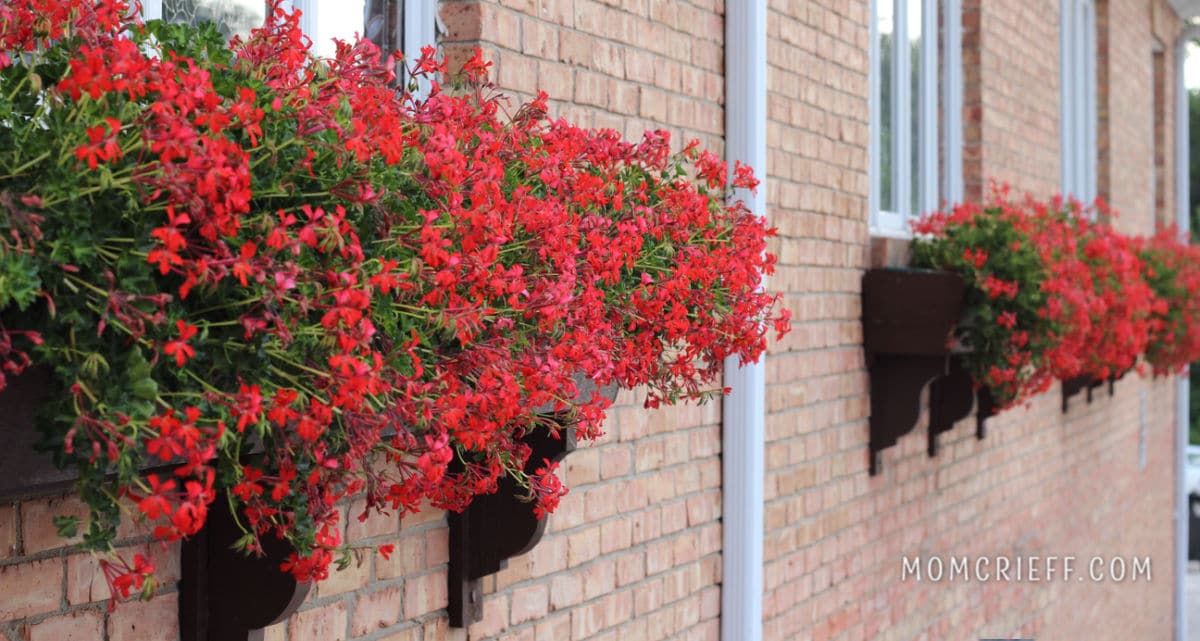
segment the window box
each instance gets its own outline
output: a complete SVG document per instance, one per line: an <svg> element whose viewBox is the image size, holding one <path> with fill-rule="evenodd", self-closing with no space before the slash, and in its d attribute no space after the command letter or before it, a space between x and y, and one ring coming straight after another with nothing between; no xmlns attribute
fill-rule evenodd
<svg viewBox="0 0 1200 641"><path fill-rule="evenodd" d="M896 444L899 438L913 429L920 415L921 392L938 378L944 382L930 390L935 409L931 408L931 454L936 450L936 434L933 430L944 431L957 419L969 412L971 388L968 380L964 388L961 376L952 376L952 333L961 316L965 300L965 283L959 275L947 271L911 269L871 269L863 276L863 331L870 381L870 472L875 475L880 470L880 451Z"/></svg>

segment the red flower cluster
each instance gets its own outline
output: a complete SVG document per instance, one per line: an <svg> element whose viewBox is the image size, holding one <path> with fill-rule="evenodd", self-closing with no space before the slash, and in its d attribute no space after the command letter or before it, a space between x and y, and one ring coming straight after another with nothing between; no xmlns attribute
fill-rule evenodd
<svg viewBox="0 0 1200 641"><path fill-rule="evenodd" d="M1153 310L1151 330L1145 356L1155 374L1169 375L1182 372L1188 364L1200 360L1200 246L1183 242L1177 230L1171 227L1150 238L1137 239L1138 252L1146 267L1146 280L1160 303Z"/></svg>
<svg viewBox="0 0 1200 641"><path fill-rule="evenodd" d="M284 567L303 580L321 579L342 545L338 507L350 494L365 493L369 509L461 508L507 473L527 488L538 515L552 510L565 491L549 462L527 477L525 434L569 425L582 439L599 436L608 400L578 391L578 380L648 388L648 406L721 393L708 387L731 355L752 362L765 350L767 328L788 332L788 312L772 313L777 298L758 289L775 262L764 246L773 231L728 192L758 184L748 167L733 168L692 144L674 153L665 132L650 133L640 142L546 118L545 95L506 113L502 96L481 80L488 65L477 56L468 63L465 90L444 92L435 80L448 72L429 49L412 70L433 80L431 94L419 99L394 87L394 61L366 41L339 44L333 60L314 60L294 14L273 6L269 23L229 49L202 31L132 23L125 3L62 2L63 11L47 13L37 0L17 0L0 9L0 39L6 52L42 52L6 59L14 87L40 72L50 97L69 117L19 130L12 137L75 150L67 172L33 144L18 145L6 167L27 167L29 174L0 184L0 225L13 231L1 250L0 274L38 294L0 290L0 304L27 310L39 296L49 304L38 326L0 330L0 357L14 374L30 359L50 364L71 393L58 414L72 417L63 437L87 488L105 484L108 470L119 469L116 487L167 541L198 531L218 491L227 491L243 509L250 552L264 535L287 537L297 549ZM93 544L111 541L116 505L111 493L91 491ZM147 566L112 564L119 586L137 585ZM139 463L178 463L172 476L138 476ZM27 340L35 328L44 346Z"/></svg>
<svg viewBox="0 0 1200 641"><path fill-rule="evenodd" d="M959 327L959 338L970 350L965 358L978 386L987 387L1002 408L1045 390L1052 382L1084 376L1099 380L1115 378L1136 367L1142 353L1159 369L1175 367L1200 353L1189 343L1196 316L1183 292L1200 286L1185 267L1187 248L1164 235L1149 241L1130 238L1097 221L1097 213L1112 215L1100 201L1092 209L1056 198L1046 203L1027 196L1020 202L1010 199L1006 188L997 188L985 208L967 204L926 216L913 226L920 236L914 244L914 263L918 266L953 270L963 275L968 284L967 311Z"/></svg>

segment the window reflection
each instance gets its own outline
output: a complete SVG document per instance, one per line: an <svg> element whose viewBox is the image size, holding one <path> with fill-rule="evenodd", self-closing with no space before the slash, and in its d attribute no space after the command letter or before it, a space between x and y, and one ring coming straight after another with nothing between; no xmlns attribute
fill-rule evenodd
<svg viewBox="0 0 1200 641"><path fill-rule="evenodd" d="M909 0L907 4L907 20L906 25L909 44L910 95L910 152L908 160L912 169L910 173L910 206L909 211L913 214L920 214L922 198L921 189L923 177L921 170L921 154L922 128L928 123L923 123L923 112L921 107L922 85L922 41L923 13L921 0Z"/></svg>
<svg viewBox="0 0 1200 641"><path fill-rule="evenodd" d="M895 71L893 61L894 8L893 0L877 0L877 15L880 95L878 120L880 124L878 151L880 159L879 170L879 208L885 211L897 211L892 187L894 171L893 122L893 87Z"/></svg>
<svg viewBox="0 0 1200 641"><path fill-rule="evenodd" d="M265 19L266 6L264 0L162 0L162 17L165 21L195 24L207 21L215 23L222 34L227 38L237 35L247 36L252 29L262 25Z"/></svg>

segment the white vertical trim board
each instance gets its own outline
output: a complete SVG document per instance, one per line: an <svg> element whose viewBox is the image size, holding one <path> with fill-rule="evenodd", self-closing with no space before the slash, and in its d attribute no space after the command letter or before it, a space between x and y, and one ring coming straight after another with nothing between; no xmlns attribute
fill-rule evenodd
<svg viewBox="0 0 1200 641"><path fill-rule="evenodd" d="M142 12L143 20L162 19L162 0L143 0L142 5Z"/></svg>
<svg viewBox="0 0 1200 641"><path fill-rule="evenodd" d="M762 641L765 443L765 354L759 362L740 367L736 356L725 361L724 382L732 391L723 401L722 441L723 525L721 612L721 638L725 641ZM766 134L767 67L766 38L767 0L742 0L726 6L726 146L728 163L740 161L753 167L762 182L755 195L741 189L737 194L756 215L766 215Z"/></svg>
<svg viewBox="0 0 1200 641"><path fill-rule="evenodd" d="M1175 641L1189 641L1185 580L1188 563L1189 519L1190 511L1185 479L1187 462L1186 453L1189 438L1189 373L1185 373L1176 379L1175 472L1175 508L1174 515L1175 537L1175 584L1174 588L1175 624ZM1190 195L1189 104L1184 72L1187 56L1187 44L1200 38L1200 25L1191 25L1179 37L1175 44L1175 101L1174 105L1175 188L1175 221L1182 238L1186 241L1190 223Z"/></svg>
<svg viewBox="0 0 1200 641"><path fill-rule="evenodd" d="M409 66L419 59L422 46L435 45L437 16L436 15L436 0L403 0L402 51ZM420 96L427 96L431 88L431 81L427 78L421 78L416 93Z"/></svg>

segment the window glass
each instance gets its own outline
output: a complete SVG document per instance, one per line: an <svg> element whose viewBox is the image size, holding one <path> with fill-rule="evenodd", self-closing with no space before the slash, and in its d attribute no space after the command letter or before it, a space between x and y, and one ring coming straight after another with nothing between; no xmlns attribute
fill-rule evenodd
<svg viewBox="0 0 1200 641"><path fill-rule="evenodd" d="M262 0L161 0L161 16L165 21L198 24L205 21L214 22L226 39L235 35L247 36L251 29L262 25L265 19L266 3Z"/></svg>
<svg viewBox="0 0 1200 641"><path fill-rule="evenodd" d="M911 142L907 160L911 166L909 185L909 213L914 216L922 214L922 190L921 153L924 129L934 123L923 122L927 115L922 108L922 62L924 58L922 50L922 39L923 16L921 0L907 0L906 15L906 29L908 38L909 82L909 107L911 133L909 138Z"/></svg>
<svg viewBox="0 0 1200 641"><path fill-rule="evenodd" d="M363 35L366 22L364 18L365 0L308 0L304 2L295 2L301 9L312 14L312 20L307 22L310 26L309 34L313 41L314 54L323 57L331 57L336 51L333 38L353 43L356 35ZM372 3L377 6L384 3ZM377 44L386 44L377 41Z"/></svg>
<svg viewBox="0 0 1200 641"><path fill-rule="evenodd" d="M894 143L893 130L894 104L895 98L893 90L895 71L893 51L894 21L894 0L877 0L878 67L880 93L878 105L879 138L877 148L879 156L878 186L879 194L878 207L885 211L897 211L892 186L894 169Z"/></svg>

